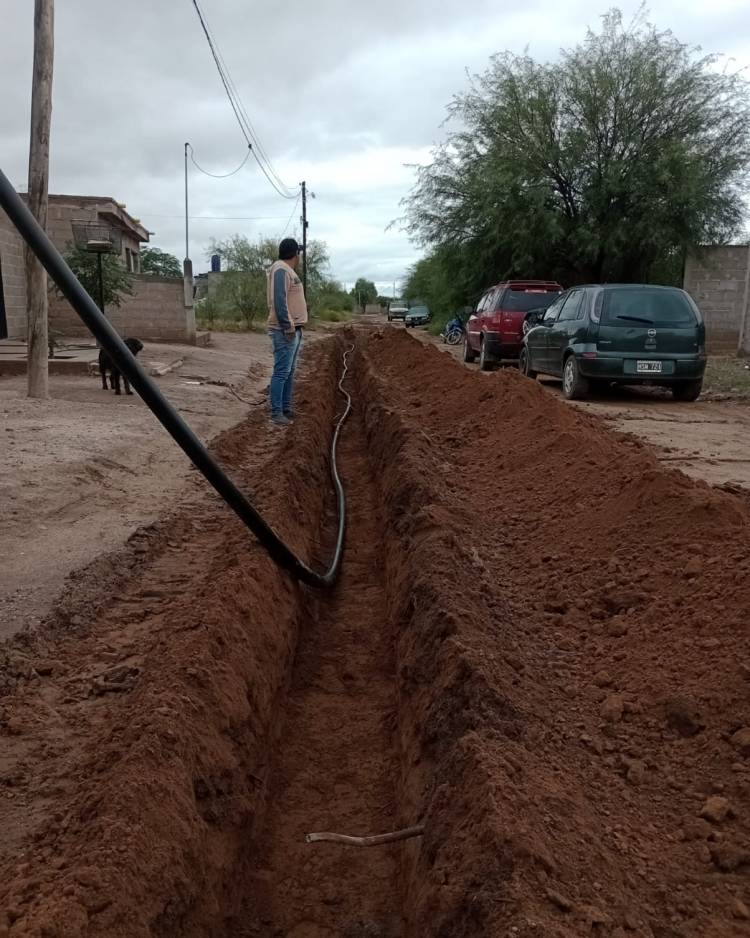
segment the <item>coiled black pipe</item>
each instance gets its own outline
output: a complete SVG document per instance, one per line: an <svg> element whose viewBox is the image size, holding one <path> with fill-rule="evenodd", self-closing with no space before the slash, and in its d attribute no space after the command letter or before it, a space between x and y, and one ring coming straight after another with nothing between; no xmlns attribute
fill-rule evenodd
<svg viewBox="0 0 750 938"><path fill-rule="evenodd" d="M228 505L255 535L275 562L306 584L317 587L329 587L335 582L340 568L346 528L346 497L336 466L336 450L341 429L351 410L351 397L343 386L348 369L349 349L344 355L343 372L338 386L346 401L346 406L336 425L331 445L331 473L337 496L338 530L334 552L330 565L324 573L317 572L306 564L286 545L275 531L262 517L213 458L187 423L171 405L135 358L106 318L83 288L62 257L0 169L0 204L24 240L40 261L56 285L106 352L182 450Z"/></svg>

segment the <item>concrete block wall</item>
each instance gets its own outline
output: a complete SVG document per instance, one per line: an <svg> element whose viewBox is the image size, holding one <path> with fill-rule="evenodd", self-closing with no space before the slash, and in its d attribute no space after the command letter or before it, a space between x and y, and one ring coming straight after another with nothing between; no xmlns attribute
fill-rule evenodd
<svg viewBox="0 0 750 938"><path fill-rule="evenodd" d="M196 333L194 309L185 307L184 282L181 278L165 278L146 275L134 275L133 280L134 295L122 297L120 307L108 307L106 311L107 317L122 337L131 336L150 341L194 344ZM65 300L54 297L50 303L50 327L66 335L84 335L88 332L77 315Z"/></svg>
<svg viewBox="0 0 750 938"><path fill-rule="evenodd" d="M699 306L706 324L707 348L710 353L736 353L744 314L748 298L748 265L750 258L748 245L706 247L688 256L685 269L684 286Z"/></svg>
<svg viewBox="0 0 750 938"><path fill-rule="evenodd" d="M23 243L5 213L0 208L0 265L2 269L3 290L8 331L8 337L14 339L24 339L26 335L26 291L25 268L25 251Z"/></svg>

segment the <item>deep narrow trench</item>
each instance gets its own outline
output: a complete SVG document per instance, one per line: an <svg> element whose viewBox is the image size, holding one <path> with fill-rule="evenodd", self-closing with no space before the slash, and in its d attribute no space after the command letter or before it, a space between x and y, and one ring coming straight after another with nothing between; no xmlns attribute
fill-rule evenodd
<svg viewBox="0 0 750 938"><path fill-rule="evenodd" d="M264 818L252 845L252 860L241 914L231 933L239 938L396 938L402 934L399 887L399 845L361 849L326 843L306 845L305 834L319 830L361 835L386 832L398 825L393 782L397 770L394 731L396 700L392 632L386 617L385 551L377 484L372 475L361 418L355 409L340 444L339 467L347 488L349 519L345 559L339 583L331 595L314 601L315 612L301 621L298 649L272 760Z"/></svg>

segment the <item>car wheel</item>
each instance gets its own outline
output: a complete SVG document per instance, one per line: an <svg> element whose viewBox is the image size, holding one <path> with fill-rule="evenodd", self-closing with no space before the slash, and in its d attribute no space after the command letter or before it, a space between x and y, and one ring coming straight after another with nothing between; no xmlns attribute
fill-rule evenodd
<svg viewBox="0 0 750 938"><path fill-rule="evenodd" d="M483 338L480 343L479 364L480 371L491 371L493 364L487 357L486 348L486 342Z"/></svg>
<svg viewBox="0 0 750 938"><path fill-rule="evenodd" d="M563 392L565 397L570 400L574 400L581 399L587 396L589 389L589 382L580 373L575 355L570 354L565 361L563 367Z"/></svg>
<svg viewBox="0 0 750 938"><path fill-rule="evenodd" d="M475 362L476 358L476 354L471 348L469 343L468 336L464 336L463 357L463 361L466 363L471 363Z"/></svg>
<svg viewBox="0 0 750 938"><path fill-rule="evenodd" d="M672 387L672 393L675 400L690 402L694 402L699 396L702 390L703 378L694 380L681 382Z"/></svg>
<svg viewBox="0 0 750 938"><path fill-rule="evenodd" d="M532 380L536 379L538 373L531 368L531 359L528 347L524 346L521 349L519 359L519 370L523 375Z"/></svg>

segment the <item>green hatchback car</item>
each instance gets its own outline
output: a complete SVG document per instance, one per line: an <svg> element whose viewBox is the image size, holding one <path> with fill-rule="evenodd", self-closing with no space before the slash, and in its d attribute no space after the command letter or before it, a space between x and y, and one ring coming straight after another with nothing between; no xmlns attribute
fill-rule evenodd
<svg viewBox="0 0 750 938"><path fill-rule="evenodd" d="M544 374L562 377L564 395L570 399L584 398L594 384L652 385L669 387L677 400L694 401L700 395L706 366L705 328L699 309L690 296L682 289L650 285L613 285L581 285L567 290L547 309L538 325L531 327L524 337L519 360L520 369L529 379Z"/></svg>

